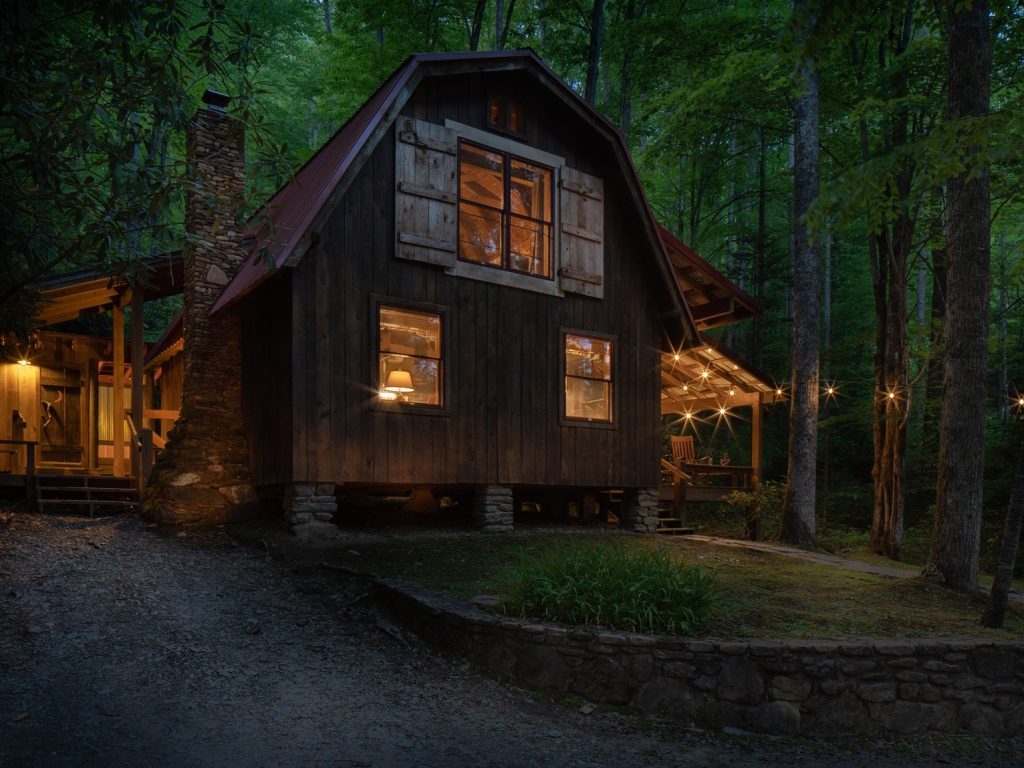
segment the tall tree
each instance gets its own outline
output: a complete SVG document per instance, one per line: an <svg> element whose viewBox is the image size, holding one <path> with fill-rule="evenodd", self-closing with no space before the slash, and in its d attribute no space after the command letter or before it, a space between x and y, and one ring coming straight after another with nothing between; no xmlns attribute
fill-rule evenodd
<svg viewBox="0 0 1024 768"><path fill-rule="evenodd" d="M948 61L947 77L948 119L964 136L963 159L959 171L948 183L946 229L947 263L947 327L935 518L930 553L924 572L956 589L975 590L978 584L981 514L982 509L985 419L985 389L988 337L990 234L989 176L986 161L974 162L978 154L977 137L971 129L971 120L989 113L990 72L989 3L985 0L949 0L947 23Z"/></svg>
<svg viewBox="0 0 1024 768"><path fill-rule="evenodd" d="M792 393L790 415L789 458L782 524L782 539L790 543L809 546L815 545L815 510L817 438L819 391L819 247L807 224L807 215L819 192L819 107L818 72L808 45L809 32L814 21L812 0L794 0L794 17L801 49L797 80L798 92L794 101L794 198L795 202L794 305L792 368Z"/></svg>
<svg viewBox="0 0 1024 768"><path fill-rule="evenodd" d="M590 23L590 42L588 54L588 62L584 95L585 100L591 104L595 104L601 57L602 38L604 23L604 0L593 0L593 4Z"/></svg>
<svg viewBox="0 0 1024 768"><path fill-rule="evenodd" d="M997 568L988 603L981 622L985 626L997 628L1002 627L1014 570L1024 515L1024 439L1022 439L1018 455L1018 459L1011 497L1004 525Z"/></svg>

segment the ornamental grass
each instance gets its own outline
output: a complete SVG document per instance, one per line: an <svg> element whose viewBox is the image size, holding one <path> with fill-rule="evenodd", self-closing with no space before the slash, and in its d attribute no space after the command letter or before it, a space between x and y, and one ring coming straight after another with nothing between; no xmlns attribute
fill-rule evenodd
<svg viewBox="0 0 1024 768"><path fill-rule="evenodd" d="M541 620L644 633L694 635L702 632L714 601L713 575L697 567L681 564L660 548L634 549L615 542L557 544L542 551L523 551L506 573L503 606L506 614Z"/></svg>

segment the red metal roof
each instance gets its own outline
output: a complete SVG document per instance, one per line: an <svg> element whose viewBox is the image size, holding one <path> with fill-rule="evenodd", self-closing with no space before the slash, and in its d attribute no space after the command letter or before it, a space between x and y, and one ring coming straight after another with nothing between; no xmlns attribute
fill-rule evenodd
<svg viewBox="0 0 1024 768"><path fill-rule="evenodd" d="M461 62L485 62L501 68L518 63L524 68L530 68L587 118L607 133L614 143L624 173L647 224L652 246L660 252L663 275L679 309L680 321L692 343L698 343L699 334L680 287L625 141L615 126L575 92L530 49L509 51L418 54L406 60L335 135L295 174L251 220L246 235L255 237L251 255L212 307L214 313L236 302L277 270L286 265L315 218L384 120L391 121L405 104L399 97L421 69L433 69L436 65L456 67ZM267 217L274 223L272 229L266 226Z"/></svg>

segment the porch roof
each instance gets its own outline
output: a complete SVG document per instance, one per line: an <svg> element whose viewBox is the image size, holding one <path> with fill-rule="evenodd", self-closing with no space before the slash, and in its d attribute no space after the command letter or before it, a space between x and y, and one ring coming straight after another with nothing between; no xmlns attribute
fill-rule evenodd
<svg viewBox="0 0 1024 768"><path fill-rule="evenodd" d="M702 335L700 345L661 354L661 413L694 413L726 407L754 405L760 402L769 404L782 399L782 393L767 375L745 361L736 353L724 345Z"/></svg>
<svg viewBox="0 0 1024 768"><path fill-rule="evenodd" d="M84 315L101 313L124 303L130 286L125 279L109 272L87 269L60 274L38 282L33 287L43 296L34 322L37 327L43 327L75 319ZM147 298L159 298L179 294L183 291L183 258L180 251L145 259L147 277L142 286Z"/></svg>

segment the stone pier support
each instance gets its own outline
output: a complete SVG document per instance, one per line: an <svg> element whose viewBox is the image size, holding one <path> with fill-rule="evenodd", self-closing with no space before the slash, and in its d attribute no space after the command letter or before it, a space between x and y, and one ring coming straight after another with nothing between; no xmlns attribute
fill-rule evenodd
<svg viewBox="0 0 1024 768"><path fill-rule="evenodd" d="M633 488L624 490L620 516L620 526L626 530L644 533L655 533L658 527L658 511L659 499L658 488Z"/></svg>
<svg viewBox="0 0 1024 768"><path fill-rule="evenodd" d="M286 487L283 503L285 517L295 535L304 540L318 540L334 538L338 531L337 527L331 522L337 509L334 485L329 483L295 483Z"/></svg>
<svg viewBox="0 0 1024 768"><path fill-rule="evenodd" d="M513 530L513 515L514 511L513 494L511 488L500 486L481 486L475 490L472 504L474 525L478 529L485 532L508 532Z"/></svg>

